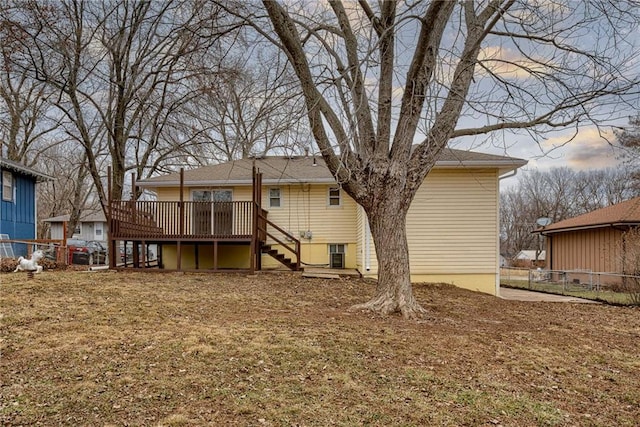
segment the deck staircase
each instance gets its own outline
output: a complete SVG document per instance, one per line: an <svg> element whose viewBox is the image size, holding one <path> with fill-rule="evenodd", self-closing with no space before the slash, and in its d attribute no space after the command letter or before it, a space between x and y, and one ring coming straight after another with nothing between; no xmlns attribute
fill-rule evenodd
<svg viewBox="0 0 640 427"><path fill-rule="evenodd" d="M300 241L296 237L267 218L267 211L262 209L258 210L257 227L259 250L260 254L268 254L289 269L293 271L297 271L301 269L300 264ZM279 253L279 249L289 254ZM277 249L272 246L279 245ZM269 239L270 243L265 242Z"/></svg>
<svg viewBox="0 0 640 427"><path fill-rule="evenodd" d="M297 271L298 267L295 261L283 254L278 251L278 250L273 248L272 246L267 244L261 246L261 253L269 255L285 266L289 269L293 271Z"/></svg>

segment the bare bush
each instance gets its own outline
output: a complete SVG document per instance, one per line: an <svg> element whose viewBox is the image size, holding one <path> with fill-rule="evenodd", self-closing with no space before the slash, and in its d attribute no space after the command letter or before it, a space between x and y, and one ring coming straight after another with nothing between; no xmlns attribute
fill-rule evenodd
<svg viewBox="0 0 640 427"><path fill-rule="evenodd" d="M640 227L634 227L625 232L623 238L623 247L622 256L623 272L629 276L623 278L622 287L624 292L628 293L632 303L635 305L640 305Z"/></svg>
<svg viewBox="0 0 640 427"><path fill-rule="evenodd" d="M640 227L635 227L630 229L623 235L622 240L623 249L622 254L622 273L630 275L622 278L622 290L630 295L629 297L634 305L640 305Z"/></svg>

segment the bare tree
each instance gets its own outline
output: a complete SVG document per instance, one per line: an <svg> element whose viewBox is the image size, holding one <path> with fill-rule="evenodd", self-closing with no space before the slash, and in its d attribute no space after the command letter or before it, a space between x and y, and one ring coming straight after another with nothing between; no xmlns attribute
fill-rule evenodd
<svg viewBox="0 0 640 427"><path fill-rule="evenodd" d="M69 214L68 229L68 235L70 238L80 219L82 212L86 210L95 211L101 208L100 201L93 197L93 183L88 171L85 152L77 149L77 144L67 142L48 149L41 153L39 170L57 178L55 180L41 183L38 187L38 220L41 221L46 218L65 214ZM46 238L48 231L47 223L43 224L38 230L40 238Z"/></svg>
<svg viewBox="0 0 640 427"><path fill-rule="evenodd" d="M631 165L621 165L616 168L610 168L591 170L578 171L573 185L575 187L576 197L574 201L578 214L589 212L604 207L619 203L629 199L640 195L640 187L634 184L629 178L633 173Z"/></svg>
<svg viewBox="0 0 640 427"><path fill-rule="evenodd" d="M406 215L415 193L451 138L486 134L497 131L525 129L538 138L555 129L602 122L597 105L618 102L625 94L637 89L638 77L634 64L635 47L620 31L630 34L638 28L640 8L632 2L617 2L615 8L608 2L520 2L515 0L402 2L386 1L371 5L365 0L352 3L285 3L262 0L276 37L266 30L258 13L244 12L255 28L285 51L302 87L313 136L328 167L346 192L365 209L378 255L379 270L377 292L372 300L355 308L384 313L400 312L409 319L426 313L412 293L405 225Z"/></svg>
<svg viewBox="0 0 640 427"><path fill-rule="evenodd" d="M631 228L624 233L623 237L622 260L623 273L632 277L624 277L622 284L623 288L628 294L631 301L634 305L640 305L640 227L636 226Z"/></svg>
<svg viewBox="0 0 640 427"><path fill-rule="evenodd" d="M535 223L536 219L544 216L531 210L530 201L523 192L517 191L517 189L511 189L500 192L500 251L505 257L510 258L514 256L521 250L529 250L537 247L537 237L531 233L536 227Z"/></svg>
<svg viewBox="0 0 640 427"><path fill-rule="evenodd" d="M629 153L629 156L634 157L640 156L640 113L635 116L629 117L629 126L621 130L616 133L618 143L623 147L632 150L636 152Z"/></svg>
<svg viewBox="0 0 640 427"><path fill-rule="evenodd" d="M286 59L281 52L261 41L246 48L235 58L225 58L218 73L196 75L194 88L203 94L198 100L190 104L188 120L196 137L201 140L199 147L204 163L212 158L218 161L224 161L276 153L289 154L300 152L310 145L309 131L302 97Z"/></svg>
<svg viewBox="0 0 640 427"><path fill-rule="evenodd" d="M616 137L618 145L622 148L623 155L622 157L628 162L630 169L630 177L633 182L636 189L640 193L640 113L629 118L629 125L625 128L616 132Z"/></svg>
<svg viewBox="0 0 640 427"><path fill-rule="evenodd" d="M538 218L546 217L555 222L586 213L627 200L640 194L628 178L630 172L625 167L578 171L567 168L556 168L546 171L533 170L520 174L516 184L500 193L501 251L504 254L511 256L522 250L537 248L539 235L530 233L539 226L535 223Z"/></svg>
<svg viewBox="0 0 640 427"><path fill-rule="evenodd" d="M14 23L1 17L7 12L8 5L4 4L0 7L0 141L1 145L0 154L4 157L31 166L35 165L41 152L54 143L49 137L59 124L50 114L52 91L44 84L30 77L29 73L15 63L16 57L20 56L24 48L24 35Z"/></svg>
<svg viewBox="0 0 640 427"><path fill-rule="evenodd" d="M17 9L8 18L24 31L28 42L24 45L27 50L21 61L24 70L31 70L35 78L54 88L59 94L55 104L67 123L65 131L80 143L86 155L88 168L101 202L106 200L103 164L112 165L114 184L112 197L121 199L126 173L131 172L143 178L152 174L165 159L188 149L190 140L176 140L171 137L172 129L180 124L172 121L179 109L197 94L187 84L193 75L205 71L204 64L198 62L200 55L214 44L217 36L216 11L211 4L197 0L137 1L121 0L101 1L67 0L56 2L35 1L18 2Z"/></svg>

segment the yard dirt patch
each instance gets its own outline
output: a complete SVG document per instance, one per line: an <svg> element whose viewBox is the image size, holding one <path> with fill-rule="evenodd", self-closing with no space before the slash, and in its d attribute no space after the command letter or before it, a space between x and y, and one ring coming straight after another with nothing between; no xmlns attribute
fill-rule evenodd
<svg viewBox="0 0 640 427"><path fill-rule="evenodd" d="M600 305L509 301L444 285L416 284L414 290L419 301L431 312L431 318L418 322L347 311L352 304L363 302L373 295L375 283L360 279L304 279L298 274L176 274L105 272L47 271L30 280L21 274L0 274L0 425L137 426L199 426L203 425L286 426L370 425L379 426L495 426L582 426L637 425L640 415L640 309Z"/></svg>

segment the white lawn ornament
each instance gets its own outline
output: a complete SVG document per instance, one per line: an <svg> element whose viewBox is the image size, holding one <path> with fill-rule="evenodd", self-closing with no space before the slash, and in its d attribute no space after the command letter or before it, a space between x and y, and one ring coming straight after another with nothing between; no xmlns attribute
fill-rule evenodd
<svg viewBox="0 0 640 427"><path fill-rule="evenodd" d="M37 250L32 253L31 259L26 259L23 257L18 257L18 264L14 272L24 271L38 273L42 273L43 267L37 264L40 259L42 259L44 255L42 250Z"/></svg>

